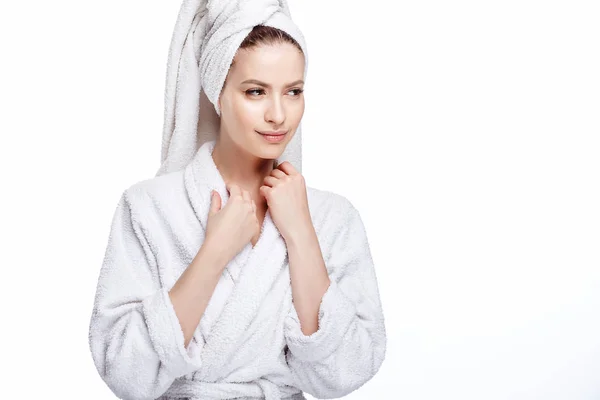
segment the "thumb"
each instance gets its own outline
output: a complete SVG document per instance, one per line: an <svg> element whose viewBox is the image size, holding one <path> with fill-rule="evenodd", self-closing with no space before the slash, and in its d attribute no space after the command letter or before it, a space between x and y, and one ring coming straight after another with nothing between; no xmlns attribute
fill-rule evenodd
<svg viewBox="0 0 600 400"><path fill-rule="evenodd" d="M217 212L221 209L221 200L220 195L215 190L211 191L211 200L210 213L213 214Z"/></svg>

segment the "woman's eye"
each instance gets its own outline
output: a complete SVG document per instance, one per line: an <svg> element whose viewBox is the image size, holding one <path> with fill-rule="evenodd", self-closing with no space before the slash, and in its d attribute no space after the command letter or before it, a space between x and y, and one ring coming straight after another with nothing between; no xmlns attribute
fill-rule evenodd
<svg viewBox="0 0 600 400"><path fill-rule="evenodd" d="M246 90L246 94L252 97L256 97L260 95L265 94L265 90L260 88L256 88L254 89L250 89ZM289 91L289 93L291 92L293 96L299 96L303 91L303 89L293 89Z"/></svg>
<svg viewBox="0 0 600 400"><path fill-rule="evenodd" d="M246 91L246 94L253 96L254 96L258 95L264 92L264 90L262 89L250 89Z"/></svg>

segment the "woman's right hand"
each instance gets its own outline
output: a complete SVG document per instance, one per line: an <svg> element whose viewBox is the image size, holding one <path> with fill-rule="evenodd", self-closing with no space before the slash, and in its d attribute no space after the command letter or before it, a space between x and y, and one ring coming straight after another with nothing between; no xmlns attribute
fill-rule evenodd
<svg viewBox="0 0 600 400"><path fill-rule="evenodd" d="M249 192L241 188L235 184L226 185L230 195L225 207L221 210L221 198L217 191L213 191L211 197L211 204L208 217L205 239L205 241L211 249L217 252L225 258L228 262L235 257L252 238L260 232L260 226L256 214L256 205Z"/></svg>

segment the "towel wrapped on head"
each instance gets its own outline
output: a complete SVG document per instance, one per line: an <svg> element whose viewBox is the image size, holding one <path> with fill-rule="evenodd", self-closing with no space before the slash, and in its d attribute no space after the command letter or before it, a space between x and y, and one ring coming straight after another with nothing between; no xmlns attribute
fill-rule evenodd
<svg viewBox="0 0 600 400"><path fill-rule="evenodd" d="M156 176L183 169L193 157L201 145L207 141L215 139L218 133L220 113L218 100L233 59L240 45L255 26L262 25L277 28L289 34L301 47L305 58L304 77L306 77L308 61L305 39L299 29L292 20L286 0L184 0L180 9L170 45L166 76L164 117L161 164ZM278 160L291 162L297 170L301 172L302 166L301 126L299 125L292 139Z"/></svg>

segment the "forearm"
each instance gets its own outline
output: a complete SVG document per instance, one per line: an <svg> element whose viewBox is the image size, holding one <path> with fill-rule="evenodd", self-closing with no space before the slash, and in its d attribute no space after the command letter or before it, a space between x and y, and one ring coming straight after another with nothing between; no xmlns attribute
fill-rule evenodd
<svg viewBox="0 0 600 400"><path fill-rule="evenodd" d="M184 334L184 344L187 347L200 321L213 294L220 277L226 261L222 259L216 251L208 245L203 244L196 256L168 293L178 318Z"/></svg>
<svg viewBox="0 0 600 400"><path fill-rule="evenodd" d="M285 338L289 350L286 354L286 361L295 379L296 386L316 398L340 398L360 387L376 373L385 358L386 346L386 332L376 274L364 225L359 213L350 203L346 202L347 210L337 224L340 228L324 250L327 272L331 281L321 300L318 311L319 325L318 330L308 335L304 333L296 307L291 308L284 325ZM292 251L295 255L290 257L299 257L299 251L307 250L308 254L312 253L311 246L304 244Z"/></svg>
<svg viewBox="0 0 600 400"><path fill-rule="evenodd" d="M307 222L301 229L296 230L294 236L286 239L289 260L293 302L300 321L302 333L308 336L318 330L318 314L321 301L330 284L329 278L316 233L312 224Z"/></svg>

